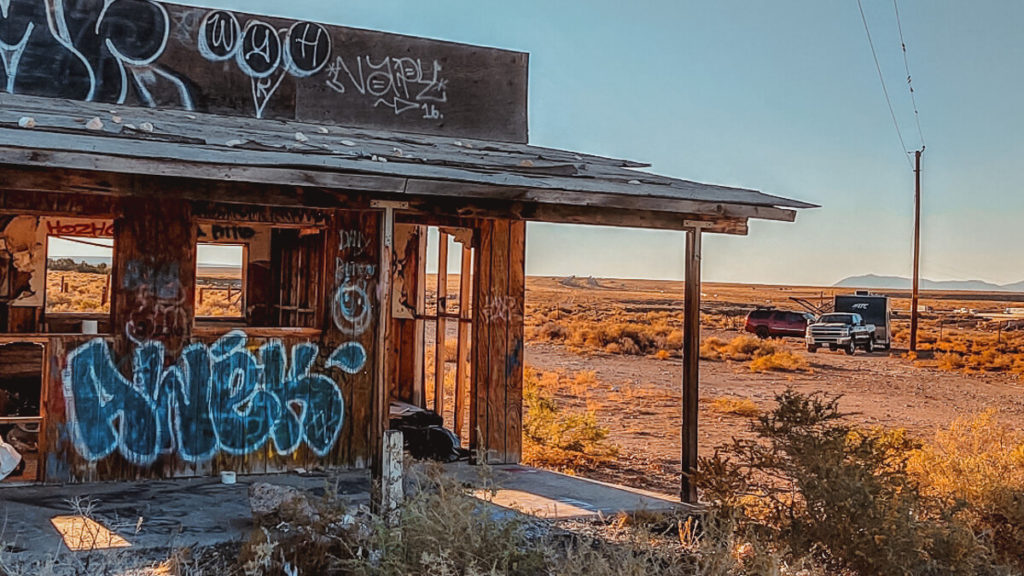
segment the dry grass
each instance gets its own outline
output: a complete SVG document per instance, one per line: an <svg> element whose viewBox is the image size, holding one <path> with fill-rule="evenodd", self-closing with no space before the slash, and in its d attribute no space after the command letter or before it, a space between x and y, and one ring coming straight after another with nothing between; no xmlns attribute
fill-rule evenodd
<svg viewBox="0 0 1024 576"><path fill-rule="evenodd" d="M109 297L105 303L103 295L108 278L107 274L86 273L69 271L48 271L46 281L46 312L54 312L105 313L109 312Z"/></svg>
<svg viewBox="0 0 1024 576"><path fill-rule="evenodd" d="M598 425L594 411L565 410L553 398L560 389L571 389L575 394L585 395L587 389L595 385L597 381L594 372L579 372L571 381L562 374L554 372L541 373L527 366L524 374L523 463L573 474L610 462L617 454L618 448L606 441L608 430Z"/></svg>
<svg viewBox="0 0 1024 576"><path fill-rule="evenodd" d="M740 335L728 342L714 337L706 339L701 345L700 352L700 358L706 360L721 361L725 360L744 361L776 353L776 348L771 342L746 335Z"/></svg>
<svg viewBox="0 0 1024 576"><path fill-rule="evenodd" d="M988 534L995 551L1003 558L1016 559L1019 568L1024 569L1024 433L1013 430L1001 421L995 409L981 414L956 420L945 430L939 431L932 442L913 454L909 462L909 468L919 481L924 494L942 501L970 524L976 532Z"/></svg>
<svg viewBox="0 0 1024 576"><path fill-rule="evenodd" d="M751 418L758 417L761 413L760 407L752 400L748 398L730 397L719 397L712 400L711 407L712 411L721 414L733 415Z"/></svg>
<svg viewBox="0 0 1024 576"><path fill-rule="evenodd" d="M474 491L430 466L424 474L407 469L406 491L410 495L401 507L399 525L394 528L365 508L356 508L334 497L317 502L317 518L274 518L255 530L240 559L247 576L345 574L368 576L525 576L548 574L564 576L605 576L657 574L668 576L738 576L745 574L727 546L719 542L733 542L726 525L699 534L691 530L682 546L678 529L683 517L667 517L657 526L631 524L610 528L568 523L564 529L549 522L505 512L490 504L496 488L485 479L486 488Z"/></svg>
<svg viewBox="0 0 1024 576"><path fill-rule="evenodd" d="M923 447L903 430L864 429L849 425L838 410L838 398L818 394L806 395L789 390L775 397L779 406L758 418L753 427L757 438L735 440L699 462L699 478L705 498L716 508L738 521L738 532L759 534L787 559L794 562L810 558L827 573L864 576L886 574L915 575L992 575L1017 573L1009 566L1021 564L1021 517L1014 516L1020 509L1021 488L1007 483L999 473L1017 469L1015 478L1020 478L1016 439L1006 442L1006 436L984 418L955 426L933 447ZM995 505L986 505L993 487L1005 488L1017 497L1015 506L1007 499L994 499ZM966 485L976 482L989 488L979 491ZM934 477L937 490L928 487L927 478ZM968 474L968 482L961 482L957 475ZM968 468L959 469L961 459Z"/></svg>
<svg viewBox="0 0 1024 576"><path fill-rule="evenodd" d="M49 270L47 274L46 301L46 311L53 313L109 313L109 296L104 302L104 292L108 278L107 274ZM229 293L227 289L214 287L212 280L223 280L223 278L211 278L199 277L197 283L197 290L195 312L196 317L241 317L243 313L242 307L243 297L241 291L234 289ZM203 290L202 303L199 302L198 290Z"/></svg>
<svg viewBox="0 0 1024 576"><path fill-rule="evenodd" d="M243 316L242 304L244 299L243 292L237 289L229 290L205 286L201 277L197 289L195 312L196 317L218 317L237 318ZM200 304L198 290L204 290L201 304Z"/></svg>
<svg viewBox="0 0 1024 576"><path fill-rule="evenodd" d="M810 370L807 360L802 356L794 353L788 350L780 350L769 354L756 357L750 362L750 369L755 372L777 371L784 372L806 371Z"/></svg>

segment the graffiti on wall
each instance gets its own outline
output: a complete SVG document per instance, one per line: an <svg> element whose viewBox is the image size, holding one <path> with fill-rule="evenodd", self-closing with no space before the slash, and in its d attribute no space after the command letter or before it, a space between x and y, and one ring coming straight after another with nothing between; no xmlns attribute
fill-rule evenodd
<svg viewBox="0 0 1024 576"><path fill-rule="evenodd" d="M313 343L295 344L288 354L281 340L270 340L253 352L247 346L247 334L235 329L211 344L192 343L183 350L175 364L165 367L166 348L160 341L148 341L136 346L131 359L132 371L130 379L119 372L106 342L98 337L70 352L61 377L72 439L79 455L92 462L117 453L136 466L151 466L160 455L173 454L187 462L207 461L220 451L233 455L242 455L261 450L270 442L277 453L289 455L304 444L320 458L330 453L339 435L344 421L344 401L340 388L329 376L311 371L320 349Z"/></svg>
<svg viewBox="0 0 1024 576"><path fill-rule="evenodd" d="M72 221L63 220L59 219L46 219L46 234L53 236L67 236L91 238L114 238L114 226L112 220L88 220L84 221L76 219Z"/></svg>
<svg viewBox="0 0 1024 576"><path fill-rule="evenodd" d="M518 322L522 320L522 312L523 306L518 300L513 297L504 295L489 295L485 300L481 309L481 315L488 324L505 324Z"/></svg>
<svg viewBox="0 0 1024 576"><path fill-rule="evenodd" d="M271 116L308 120L336 117L350 123L354 118L367 117L372 122L393 122L396 117L425 119L439 126L448 98L450 76L441 69L453 47L446 46L424 58L408 49L406 39L372 37L311 22L256 17L230 11L166 5L156 0L0 0L0 92L77 100L238 114L240 98L253 102L243 114L261 118ZM286 80L303 96L292 93L271 105ZM310 114L298 114L298 101ZM368 39L375 48L370 53L365 50Z"/></svg>
<svg viewBox="0 0 1024 576"><path fill-rule="evenodd" d="M256 118L262 118L268 103L287 74L300 79L312 76L323 69L331 55L331 35L323 25L307 22L296 22L287 28L280 29L258 19L249 20L243 26L234 14L227 11L217 10L209 13L204 17L197 35L197 51L206 59L213 62L234 61L240 71L250 79Z"/></svg>
<svg viewBox="0 0 1024 576"><path fill-rule="evenodd" d="M442 76L440 63L436 60L425 62L420 59L408 57L386 57L375 60L372 56L364 55L355 58L351 66L341 55L328 67L327 85L336 92L343 94L349 89L353 89L373 103L373 107L385 107L393 110L395 115L407 113L420 113L424 119L444 119L439 105L447 102L448 80Z"/></svg>
<svg viewBox="0 0 1024 576"><path fill-rule="evenodd" d="M164 102L188 110L194 109L192 99L183 79L156 63L166 49L170 31L170 20L167 10L161 3L149 0L105 0L99 3L77 0L2 0L0 4L0 83L6 92L82 100L124 103L131 99L152 107Z"/></svg>
<svg viewBox="0 0 1024 576"><path fill-rule="evenodd" d="M253 228L248 226L232 225L222 225L215 224L207 226L197 226L197 237L200 242L209 241L217 242L222 241L250 241L257 235L257 231Z"/></svg>
<svg viewBox="0 0 1024 576"><path fill-rule="evenodd" d="M354 339L362 335L369 327L373 319L372 301L368 289L369 281L376 275L377 266L359 261L365 256L370 245L370 241L360 229L340 230L338 242L339 255L336 259L336 263L333 294L331 300L331 314L334 325L343 335ZM354 374L363 369L367 360L367 354L362 344L353 340L340 345L331 356L331 361L345 371Z"/></svg>
<svg viewBox="0 0 1024 576"><path fill-rule="evenodd" d="M126 263L121 285L131 296L130 304L131 310L125 326L125 334L133 343L140 344L148 340L159 339L172 348L171 352L178 352L183 344L189 326L189 313L186 297L187 292L180 280L178 263L174 262L157 264L135 260Z"/></svg>

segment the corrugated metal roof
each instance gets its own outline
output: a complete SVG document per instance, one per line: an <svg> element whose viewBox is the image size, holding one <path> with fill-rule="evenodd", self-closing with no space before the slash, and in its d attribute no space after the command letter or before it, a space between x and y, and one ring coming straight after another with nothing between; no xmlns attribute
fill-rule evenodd
<svg viewBox="0 0 1024 576"><path fill-rule="evenodd" d="M495 200L682 214L704 213L731 218L794 219L793 208L811 208L815 205L750 190L699 183L637 171L646 164L527 145L314 125L305 123L246 119L168 110L134 108L5 94L0 94L0 164L36 164L54 167L213 178L295 185L344 188L345 184L336 175L360 175L394 179L398 192L436 196L473 196Z"/></svg>

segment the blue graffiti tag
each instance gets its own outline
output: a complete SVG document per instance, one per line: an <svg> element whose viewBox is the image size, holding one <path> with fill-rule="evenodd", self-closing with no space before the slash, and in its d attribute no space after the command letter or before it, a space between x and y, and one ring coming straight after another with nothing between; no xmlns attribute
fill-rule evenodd
<svg viewBox="0 0 1024 576"><path fill-rule="evenodd" d="M119 372L106 342L98 337L70 352L61 378L74 445L83 457L93 462L118 452L128 461L140 466L149 466L162 454L176 454L187 462L207 461L220 450L236 456L260 450L271 440L277 453L289 455L305 443L314 454L321 457L330 452L340 434L344 417L344 401L338 385L328 376L311 372L320 349L314 343L293 345L289 359L282 341L272 340L260 347L257 355L248 350L246 333L235 329L208 346L197 342L186 347L174 365L164 368L165 348L160 341L147 341L136 346L132 358L132 376L130 380ZM334 365L335 355L347 360L338 366L349 374L354 360L342 344L332 355L327 367Z"/></svg>
<svg viewBox="0 0 1024 576"><path fill-rule="evenodd" d="M355 374L362 370L366 363L367 359L367 354L365 348L358 342L351 341L340 345L330 356L327 363L327 367L337 367L349 374Z"/></svg>

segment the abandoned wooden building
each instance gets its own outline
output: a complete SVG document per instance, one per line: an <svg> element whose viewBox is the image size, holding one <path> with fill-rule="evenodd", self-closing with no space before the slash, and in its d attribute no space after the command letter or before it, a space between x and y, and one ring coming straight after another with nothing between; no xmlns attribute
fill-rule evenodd
<svg viewBox="0 0 1024 576"><path fill-rule="evenodd" d="M806 204L749 190L701 184L637 171L643 164L527 145L527 54L370 31L141 0L136 2L10 0L0 30L4 86L0 86L0 432L30 437L22 481L65 482L278 471L321 466L367 467L386 425L389 399L447 411L464 443L493 462L514 463L520 459L524 341L525 233L527 221L688 230L684 464L691 469L696 455L697 331L701 233L745 234L749 218L791 221ZM75 268L52 256L60 241L107 250L110 258L94 265L103 281L95 293L76 283ZM238 275L204 271L203 251L220 248L237 255ZM437 274L427 275L427 237L438 238ZM203 312L206 300L230 300L233 312L214 316ZM449 288L449 248L461 253L459 281Z"/></svg>

